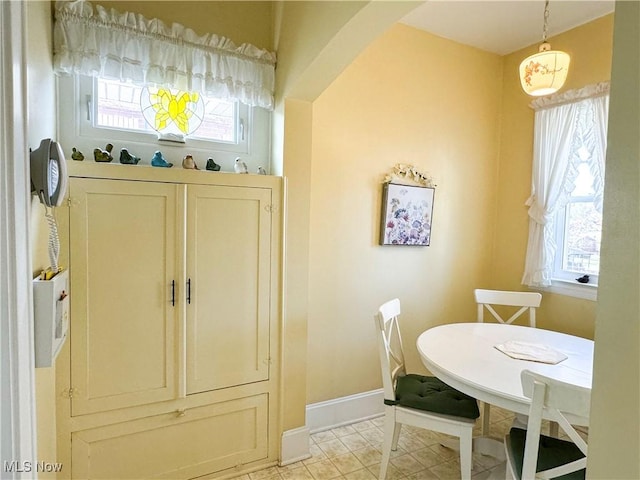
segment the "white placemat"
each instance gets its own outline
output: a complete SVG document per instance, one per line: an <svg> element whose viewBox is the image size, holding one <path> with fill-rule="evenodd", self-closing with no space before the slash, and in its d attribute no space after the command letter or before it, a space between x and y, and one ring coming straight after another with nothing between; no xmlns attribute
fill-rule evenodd
<svg viewBox="0 0 640 480"><path fill-rule="evenodd" d="M501 344L495 345L495 348L507 355L515 359L539 362L550 364L556 364L568 358L566 355L546 345L520 341L511 340Z"/></svg>

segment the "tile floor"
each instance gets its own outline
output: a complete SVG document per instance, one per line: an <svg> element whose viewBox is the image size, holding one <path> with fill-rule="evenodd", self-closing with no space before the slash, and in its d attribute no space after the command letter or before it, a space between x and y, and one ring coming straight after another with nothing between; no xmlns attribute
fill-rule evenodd
<svg viewBox="0 0 640 480"><path fill-rule="evenodd" d="M276 466L240 476L236 480L376 480L379 472L383 434L383 416L373 419L317 433L311 435L310 444L311 458L282 467ZM392 452L386 480L437 480L460 479L460 473L458 452L441 446L440 441L449 437L422 429L404 426L401 432L397 451ZM474 480L503 479L505 475L505 464L489 456L474 454L472 475ZM491 435L501 439L511 426L514 416L511 412L491 407ZM479 419L475 428L474 436L480 434L481 419Z"/></svg>

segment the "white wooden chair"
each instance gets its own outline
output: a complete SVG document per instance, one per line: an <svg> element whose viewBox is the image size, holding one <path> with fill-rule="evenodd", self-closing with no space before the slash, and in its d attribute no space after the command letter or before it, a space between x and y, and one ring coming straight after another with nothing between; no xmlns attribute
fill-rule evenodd
<svg viewBox="0 0 640 480"><path fill-rule="evenodd" d="M587 459L587 443L578 433L571 423L581 418L581 423L587 423L590 409L590 389L580 387L549 378L524 369L521 378L524 394L532 400L526 430L513 427L504 439L507 462L507 479L528 480L541 478L548 479L566 475L565 480L584 479ZM543 410L546 417L558 423L572 441L541 435L541 429Z"/></svg>
<svg viewBox="0 0 640 480"><path fill-rule="evenodd" d="M520 317L528 313L528 322L530 327L536 327L536 309L540 306L542 295L536 292L524 292L476 289L474 293L477 306L477 322L484 322L484 313L486 309L492 316L492 317L500 323L505 324L511 324ZM490 405L484 402L483 409L483 424L482 429L483 435L489 436L490 430ZM495 310L494 306L500 306L505 308L510 317L506 319Z"/></svg>
<svg viewBox="0 0 640 480"><path fill-rule="evenodd" d="M479 412L476 400L448 386L436 378L406 373L404 357L398 321L400 313L400 303L398 299L394 299L382 305L375 316L375 322L379 346L384 394L385 416L383 448L379 479L385 480L391 451L396 450L402 423L458 437L460 441L460 454L461 476L463 480L471 479L472 453L472 431Z"/></svg>
<svg viewBox="0 0 640 480"><path fill-rule="evenodd" d="M477 313L477 322L484 322L484 309L488 310L499 323L510 324L527 312L529 317L529 327L536 327L536 309L540 306L542 295L537 292L527 292L507 291L476 289L474 292L478 310ZM496 305L519 308L506 321L494 308Z"/></svg>

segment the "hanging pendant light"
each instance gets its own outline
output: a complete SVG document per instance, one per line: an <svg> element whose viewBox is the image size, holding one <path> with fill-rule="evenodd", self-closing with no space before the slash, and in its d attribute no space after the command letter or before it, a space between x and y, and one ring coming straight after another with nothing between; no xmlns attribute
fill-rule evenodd
<svg viewBox="0 0 640 480"><path fill-rule="evenodd" d="M550 45L547 41L547 35L549 11L549 0L545 0L543 42L539 48L539 52L526 58L520 65L519 69L522 88L528 95L537 96L549 95L559 90L565 82L570 64L570 55L562 51L552 50Z"/></svg>

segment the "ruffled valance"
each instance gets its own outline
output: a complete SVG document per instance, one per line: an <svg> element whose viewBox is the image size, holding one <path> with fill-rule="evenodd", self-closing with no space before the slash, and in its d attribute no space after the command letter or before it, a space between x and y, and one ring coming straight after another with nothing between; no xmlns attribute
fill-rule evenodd
<svg viewBox="0 0 640 480"><path fill-rule="evenodd" d="M236 99L248 105L272 109L274 104L275 54L249 44L236 45L229 39L213 34L199 36L192 30L176 23L169 27L157 19L147 19L139 14L128 12L123 13L81 0L68 2L59 0L56 4L54 35L54 70L61 75L79 74L128 81L141 85L153 84L193 91L198 91L217 98Z"/></svg>
<svg viewBox="0 0 640 480"><path fill-rule="evenodd" d="M532 102L531 102L529 106L536 111L582 100L588 98L593 98L607 95L609 94L610 86L609 82L599 82L601 83L591 84L579 89L568 90L564 92L538 98Z"/></svg>

